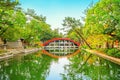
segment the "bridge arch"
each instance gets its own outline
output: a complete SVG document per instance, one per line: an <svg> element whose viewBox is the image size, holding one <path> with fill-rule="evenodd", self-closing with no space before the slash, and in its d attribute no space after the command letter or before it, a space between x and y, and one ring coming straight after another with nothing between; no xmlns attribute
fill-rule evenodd
<svg viewBox="0 0 120 80"><path fill-rule="evenodd" d="M49 40L43 43L44 49L43 48L43 53L55 58L68 57L72 56L80 52L79 48L80 44L80 43L77 42L68 38L55 38L50 40Z"/></svg>

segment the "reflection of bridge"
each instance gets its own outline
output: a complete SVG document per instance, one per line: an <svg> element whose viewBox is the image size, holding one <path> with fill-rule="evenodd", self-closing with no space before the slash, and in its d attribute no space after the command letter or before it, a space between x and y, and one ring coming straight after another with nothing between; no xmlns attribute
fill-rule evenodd
<svg viewBox="0 0 120 80"><path fill-rule="evenodd" d="M53 57L60 58L58 57L70 56L75 54L79 52L78 47L79 49L80 44L68 38L54 38L56 39L49 40L43 44L44 46L44 50L43 50L45 54L46 54Z"/></svg>

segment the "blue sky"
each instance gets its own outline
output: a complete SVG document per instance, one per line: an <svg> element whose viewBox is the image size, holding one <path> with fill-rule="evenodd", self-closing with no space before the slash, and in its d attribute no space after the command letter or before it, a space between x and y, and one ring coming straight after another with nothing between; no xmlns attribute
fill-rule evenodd
<svg viewBox="0 0 120 80"><path fill-rule="evenodd" d="M85 16L83 13L86 8L90 6L89 5L93 2L92 1L95 3L100 0L20 0L21 7L25 10L28 8L32 9L36 10L35 11L38 15L42 14L42 15L47 17L47 18L46 22L51 25L52 30L53 29L57 28L61 28L63 26L61 25L64 18L65 17L69 17L67 16L73 17L77 19L81 19L79 18Z"/></svg>

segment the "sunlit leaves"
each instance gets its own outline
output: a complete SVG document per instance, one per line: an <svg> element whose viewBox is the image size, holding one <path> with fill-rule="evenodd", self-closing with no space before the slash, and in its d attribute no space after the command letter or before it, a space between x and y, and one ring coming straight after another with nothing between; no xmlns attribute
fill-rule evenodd
<svg viewBox="0 0 120 80"><path fill-rule="evenodd" d="M118 16L117 15L119 16L120 11L119 8L120 10L120 1L114 0L102 0L99 2L89 9L88 8L86 20L85 30L88 31L88 34L86 32L86 35L89 35L93 34L95 31L98 31L99 34L103 33L104 29L103 26L107 24L110 29L108 30L107 28L106 35L108 31L109 34L110 33L114 32L115 30L116 32L115 26L120 23L118 21L120 18L120 17L116 17ZM95 27L99 29L97 30L95 28ZM114 30L113 29L114 27Z"/></svg>
<svg viewBox="0 0 120 80"><path fill-rule="evenodd" d="M120 15L119 17L120 9L120 1L118 0L100 0L100 1L88 9L87 11L85 23L85 27L83 28L84 36L87 38L91 45L93 45L94 48L96 44L96 46L100 44L102 43L100 42L104 42L104 43L108 40L120 40L119 37L120 39L120 28L119 30L120 22ZM99 36L102 35L104 36L104 38ZM93 41L90 41L91 40Z"/></svg>
<svg viewBox="0 0 120 80"><path fill-rule="evenodd" d="M10 28L13 27L14 22L12 21L12 17L15 9L18 4L13 0L1 0L0 3L0 38L2 38L4 40L6 37L6 32L8 32L9 28L10 26Z"/></svg>
<svg viewBox="0 0 120 80"><path fill-rule="evenodd" d="M99 48L104 45L107 40L107 38L110 38L108 36L104 35L100 34L102 35L93 35L95 34L92 35L87 38L87 42L94 48Z"/></svg>
<svg viewBox="0 0 120 80"><path fill-rule="evenodd" d="M9 15L11 16L6 17L8 16L4 17L7 19L5 20L10 22L7 22L7 25L2 25L5 27L3 29L4 33L2 34L2 38L5 39L7 39L9 41L15 41L21 38L22 34L21 36L22 32L21 32L26 23L26 19L24 14L20 11L9 11Z"/></svg>

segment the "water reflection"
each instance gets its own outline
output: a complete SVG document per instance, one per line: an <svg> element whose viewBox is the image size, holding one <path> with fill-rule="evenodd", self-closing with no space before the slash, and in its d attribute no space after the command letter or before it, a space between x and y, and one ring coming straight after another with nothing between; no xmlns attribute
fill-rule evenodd
<svg viewBox="0 0 120 80"><path fill-rule="evenodd" d="M87 55L79 54L70 58L65 58L55 59L45 55L41 55L37 53L26 56L21 56L16 57L13 59L8 60L0 62L0 80L120 80L120 66L104 60L94 56L89 60L87 64L86 64L82 67L81 67Z"/></svg>
<svg viewBox="0 0 120 80"><path fill-rule="evenodd" d="M71 63L70 64L65 66L65 69L67 73L68 74L64 73L66 74L62 74L63 80L120 80L120 66L105 60L101 59L100 60L97 56L96 59L96 61L93 61L92 64L88 61L89 62L82 67L82 63L84 62L81 62L85 59L84 58L79 56L81 56L80 54L75 56L71 58L70 59ZM94 57L93 55L93 59L95 59ZM92 60L91 58L90 60Z"/></svg>
<svg viewBox="0 0 120 80"><path fill-rule="evenodd" d="M2 62L0 65L0 80L45 80L47 76L49 73L49 69L50 63L53 59L49 57L44 55L41 57L36 57L35 55L33 56L34 55L31 55L23 57L21 60L15 60L15 59L10 61L6 63L7 62ZM42 58L43 57L45 58Z"/></svg>
<svg viewBox="0 0 120 80"><path fill-rule="evenodd" d="M54 62L51 63L49 76L45 79L48 80L62 80L62 78L60 74L61 74L65 73L64 66L69 64L69 60L66 58L61 58L56 62L52 61Z"/></svg>

